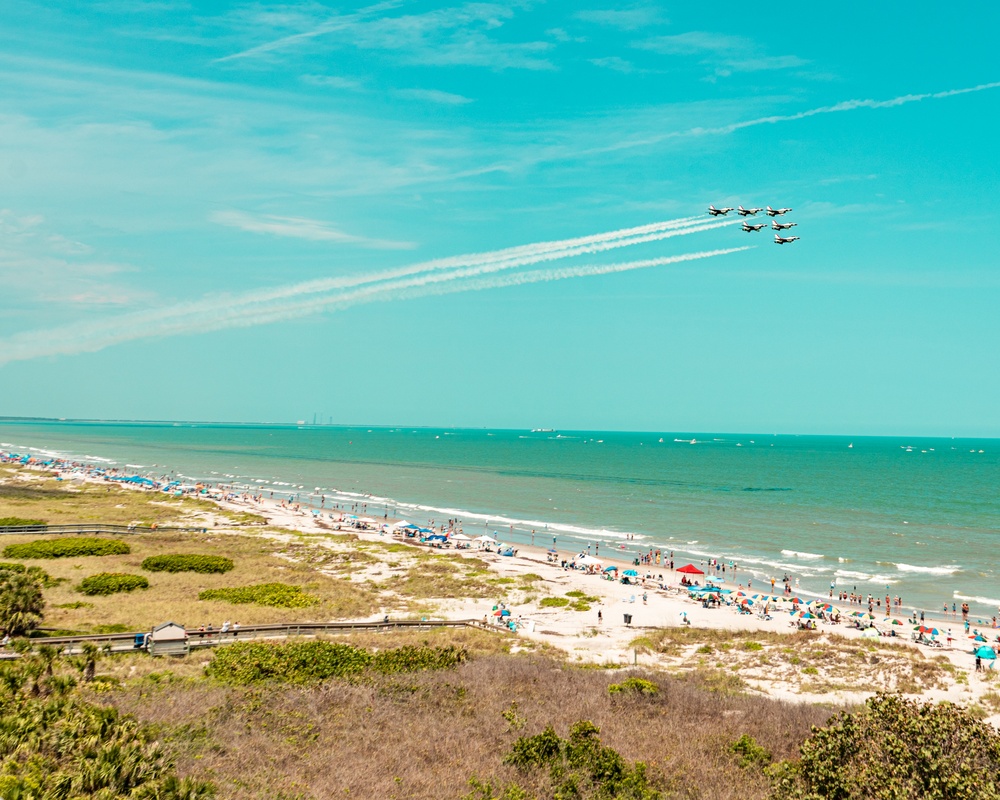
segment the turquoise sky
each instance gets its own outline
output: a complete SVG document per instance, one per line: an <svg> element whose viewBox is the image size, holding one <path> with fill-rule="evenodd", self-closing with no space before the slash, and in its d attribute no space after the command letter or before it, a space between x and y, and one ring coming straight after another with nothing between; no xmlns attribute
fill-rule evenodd
<svg viewBox="0 0 1000 800"><path fill-rule="evenodd" d="M254 421L332 420L343 423L660 430L1000 435L1000 158L999 9L988 3L945 9L937 3L788 6L720 2L675 4L389 2L373 5L147 2L35 3L5 0L0 31L0 383L0 415ZM422 268L417 280L386 274L427 261L702 216L707 204L791 206L799 242L777 248L769 230L744 234L736 223L670 236L472 275L469 258ZM638 262L708 253L701 258L636 268ZM362 292L343 283L361 276Z"/></svg>

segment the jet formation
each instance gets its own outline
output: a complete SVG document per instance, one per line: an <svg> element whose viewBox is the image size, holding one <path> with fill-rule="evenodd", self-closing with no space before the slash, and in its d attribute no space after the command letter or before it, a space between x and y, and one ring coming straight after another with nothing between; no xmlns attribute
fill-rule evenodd
<svg viewBox="0 0 1000 800"><path fill-rule="evenodd" d="M777 217L782 216L794 210L791 208L773 208L769 205L764 208L744 208L741 204L734 208L725 207L719 208L709 204L708 212L712 217L725 216L730 212L735 210L740 217L747 217L754 216L763 211L767 216L772 218L771 228L774 232L774 244L787 244L799 240L799 236L781 236L780 232L785 231L797 226L797 222L778 222ZM751 223L744 218L741 230L746 233L757 232L768 226L766 222L758 223Z"/></svg>

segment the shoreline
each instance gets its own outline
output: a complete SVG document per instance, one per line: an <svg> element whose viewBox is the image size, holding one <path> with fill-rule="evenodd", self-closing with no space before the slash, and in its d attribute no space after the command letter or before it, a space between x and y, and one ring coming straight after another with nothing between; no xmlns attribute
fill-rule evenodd
<svg viewBox="0 0 1000 800"><path fill-rule="evenodd" d="M336 526L333 519L268 498L251 499L239 495L199 496L223 511L258 515L268 525L315 536L314 546L350 549L351 543L331 537L350 533L362 542L403 542L411 550L480 560L498 577L496 599L445 597L428 600L434 618L494 620L495 609L502 603L519 624L518 637L566 652L568 659L606 667L640 664L670 671L697 669L698 654L711 645L698 646L699 635L716 642L718 635L759 637L776 652L791 652L767 636L794 634L798 629L790 613L776 610L769 620L755 614L739 614L733 606L705 607L678 586L677 575L662 565L640 566L636 571L665 579L640 585L625 584L547 561L547 547L518 545L516 557L478 549L438 549L397 538L385 531ZM928 647L909 640L910 626L897 626L903 635L864 641L862 631L843 624L818 623L811 640L836 652L857 648L899 647L884 658L906 664L905 652L924 664L944 663L954 680L908 690L927 700L947 700L969 704L992 691L999 669L972 680L973 645L951 621L928 617L926 622L954 630L953 647ZM842 680L817 694L796 670L784 676L774 674L775 665L740 667L739 675L752 691L795 702L859 702L880 688L892 690L892 683L882 687ZM649 652L641 637L682 629L692 643L678 651ZM290 533L231 527L208 511L198 512L220 533L263 536L291 541ZM377 615L406 613L393 598L389 573L381 612ZM631 567L631 560L618 555L601 554L602 567L617 564L621 570ZM70 465L58 471L50 464L36 471L69 473L78 468ZM367 582L373 576L360 569L348 579ZM77 475L71 480L105 483L103 477ZM729 658L740 650L720 649L716 658ZM546 598L561 598L561 605L540 603ZM576 610L568 598L579 598L584 607ZM997 631L985 630L991 643L997 640ZM851 667L849 673L862 676L865 668ZM136 491L150 491L138 485L123 484ZM1000 727L1000 713L989 720ZM883 619L876 617L875 626L884 628ZM558 560L570 554L560 549Z"/></svg>
<svg viewBox="0 0 1000 800"><path fill-rule="evenodd" d="M539 541L551 535L560 553L591 552L591 547L605 560L611 558L630 567L635 556L659 549L666 556L669 547L677 553L675 562L688 561L704 569L714 558L702 550L684 549L684 542L653 545L651 535L559 524L549 528L547 523L441 508L416 502L403 502L365 492L337 490L309 491L303 486L280 480L246 479L256 481L250 484L236 480L237 476L217 473L203 479L183 475L174 470L165 475L169 465L152 465L156 470L137 464L121 464L111 459L88 455L78 459L64 456L57 450L23 446L30 456L41 465L58 464L63 471L105 471L142 476L161 483L180 486L188 495L218 499L229 494L269 495L276 504L283 495L315 513L347 512L352 508L360 515L370 514L388 523L406 516L418 521L425 518L438 529L443 514L463 514L457 525L458 530L467 529L470 538L478 535L478 528L518 548L528 548L532 539ZM796 595L804 599L831 600L828 592L811 583L836 582L835 595L848 586L860 595L884 600L883 591L858 591L856 581L864 581L865 574L817 577L815 566L779 563L797 555L826 558L789 549L794 544L788 544L773 561L765 556L748 556L738 565L724 555L717 559L730 570L737 565L739 577L757 585L747 587L753 592L760 592L774 579L778 588L782 586L781 575L789 576ZM894 616L923 615L923 620L947 627L962 626L960 614L942 613L941 603L921 606L905 602L899 607L893 604ZM986 598L961 595L956 589L949 602L957 606L965 597L971 608L970 621L980 628L991 628L1000 610L989 605ZM936 568L904 566L908 568L896 581L905 580L906 571L933 572ZM199 488L208 487L207 493L193 494L194 480ZM666 571L662 564L651 566L654 572ZM895 598L896 592L885 585L886 592ZM530 531L525 524L540 526ZM873 613L881 617L881 610L877 607ZM799 585L800 577L807 585Z"/></svg>

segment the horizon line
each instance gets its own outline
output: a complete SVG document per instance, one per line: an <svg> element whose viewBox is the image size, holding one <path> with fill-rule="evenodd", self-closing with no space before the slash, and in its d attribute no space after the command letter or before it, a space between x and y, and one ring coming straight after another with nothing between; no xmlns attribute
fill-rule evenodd
<svg viewBox="0 0 1000 800"><path fill-rule="evenodd" d="M640 430L620 428L551 428L539 429L527 427L411 424L365 423L290 421L238 421L163 419L120 419L13 416L0 415L0 424L41 422L45 423L70 424L82 423L116 425L192 425L212 427L280 427L295 428L388 429L407 428L421 430L450 430L512 432L595 433L650 435L677 434L718 434L732 436L843 438L871 439L912 437L917 438L950 440L967 439L1000 441L1000 435L977 434L965 435L886 433L882 434L838 433L769 432L738 430L712 430L676 429Z"/></svg>

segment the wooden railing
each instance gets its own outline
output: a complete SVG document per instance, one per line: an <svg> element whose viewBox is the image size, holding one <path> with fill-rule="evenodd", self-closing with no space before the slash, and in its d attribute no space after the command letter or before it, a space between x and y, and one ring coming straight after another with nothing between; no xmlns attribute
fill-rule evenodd
<svg viewBox="0 0 1000 800"><path fill-rule="evenodd" d="M206 631L195 629L187 630L188 644L191 649L227 644L243 640L267 638L282 638L294 636L312 636L323 633L340 633L365 630L372 631L383 631L395 629L429 629L439 627L469 627L501 634L511 633L506 627L491 625L475 619L459 620L389 620L316 623L289 623L241 626L237 629L224 632L220 630ZM34 648L45 645L54 647L66 654L76 653L83 644L88 642L115 652L125 652L142 648L136 646L137 637L148 636L148 631L122 633L43 637L34 637L29 640ZM17 654L9 649L0 650L0 659L16 658Z"/></svg>
<svg viewBox="0 0 1000 800"><path fill-rule="evenodd" d="M54 534L75 533L98 534L138 534L154 532L206 532L208 528L200 527L129 526L100 523L80 523L65 525L44 525L0 526L0 534Z"/></svg>

